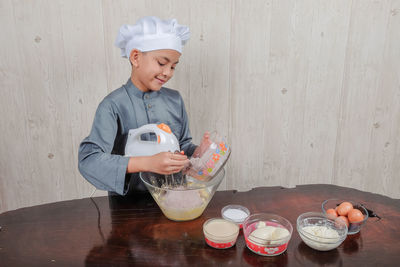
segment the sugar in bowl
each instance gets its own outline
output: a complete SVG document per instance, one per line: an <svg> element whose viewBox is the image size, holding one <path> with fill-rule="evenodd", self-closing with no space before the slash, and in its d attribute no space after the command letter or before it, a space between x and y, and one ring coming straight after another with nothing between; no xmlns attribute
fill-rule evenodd
<svg viewBox="0 0 400 267"><path fill-rule="evenodd" d="M241 229L243 226L243 222L250 216L250 212L246 207L239 205L228 205L224 207L223 207L221 211L221 214L224 219L235 223L238 224Z"/></svg>

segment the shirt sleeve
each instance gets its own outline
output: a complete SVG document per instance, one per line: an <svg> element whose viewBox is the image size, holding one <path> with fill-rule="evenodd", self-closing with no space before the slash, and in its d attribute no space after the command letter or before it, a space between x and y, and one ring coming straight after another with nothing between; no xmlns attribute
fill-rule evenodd
<svg viewBox="0 0 400 267"><path fill-rule="evenodd" d="M189 122L184 103L183 99L181 98L182 118L182 132L181 137L179 141L181 150L183 150L187 156L191 157L194 151L197 147L196 145L192 143L192 139L189 127Z"/></svg>
<svg viewBox="0 0 400 267"><path fill-rule="evenodd" d="M129 157L125 157L120 155L111 154L118 129L118 115L114 110L111 103L103 101L99 106L96 112L90 135L83 140L79 147L78 164L79 170L83 177L97 188L103 190L112 191L122 195L126 194L125 180Z"/></svg>

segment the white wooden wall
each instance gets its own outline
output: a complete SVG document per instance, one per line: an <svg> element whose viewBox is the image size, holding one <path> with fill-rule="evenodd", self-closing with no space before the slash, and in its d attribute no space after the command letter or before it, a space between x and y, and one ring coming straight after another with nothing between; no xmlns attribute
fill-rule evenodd
<svg viewBox="0 0 400 267"><path fill-rule="evenodd" d="M130 66L127 60L120 57L120 51L113 45L119 26L125 23L133 24L141 16L154 15L164 18L176 17L179 23L190 26L192 37L187 45L175 76L167 86L180 90L185 100L195 141L199 141L205 130L216 130L227 136L233 150L226 177L220 189L246 190L258 186L294 186L298 184L331 183L383 194L395 198L400 196L400 1L396 0L306 0L302 1L278 0L152 0L84 0L0 0L0 89L0 212L43 203L86 197L92 193L93 187L82 178L77 169L77 154L79 143L89 132L96 107L104 96L124 83L129 78Z"/></svg>

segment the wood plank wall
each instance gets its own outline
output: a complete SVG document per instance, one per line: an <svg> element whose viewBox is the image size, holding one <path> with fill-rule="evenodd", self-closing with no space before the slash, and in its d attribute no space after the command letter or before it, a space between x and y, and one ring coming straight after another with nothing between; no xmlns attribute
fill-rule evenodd
<svg viewBox="0 0 400 267"><path fill-rule="evenodd" d="M293 0L150 0L84 0L0 0L0 90L0 212L43 203L86 197L93 193L93 187L82 178L77 169L77 152L80 141L89 133L96 107L104 96L124 83L129 78L130 66L113 44L119 27L125 23L133 24L141 16L154 15L164 18L176 17L180 23L190 26L192 37L187 45L175 76L168 86L179 90L184 97L195 141L199 141L205 130L216 130L227 137L234 151L227 167L227 175L219 189L247 190L257 186L290 186L314 183L331 183L386 195L395 198L400 196L400 0L378 0L297 1Z"/></svg>

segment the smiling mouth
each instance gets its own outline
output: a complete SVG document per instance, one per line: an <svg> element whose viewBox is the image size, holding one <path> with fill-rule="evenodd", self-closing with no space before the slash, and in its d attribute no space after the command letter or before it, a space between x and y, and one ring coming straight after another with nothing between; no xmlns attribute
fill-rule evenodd
<svg viewBox="0 0 400 267"><path fill-rule="evenodd" d="M166 81L156 77L157 80L162 83L165 83Z"/></svg>

